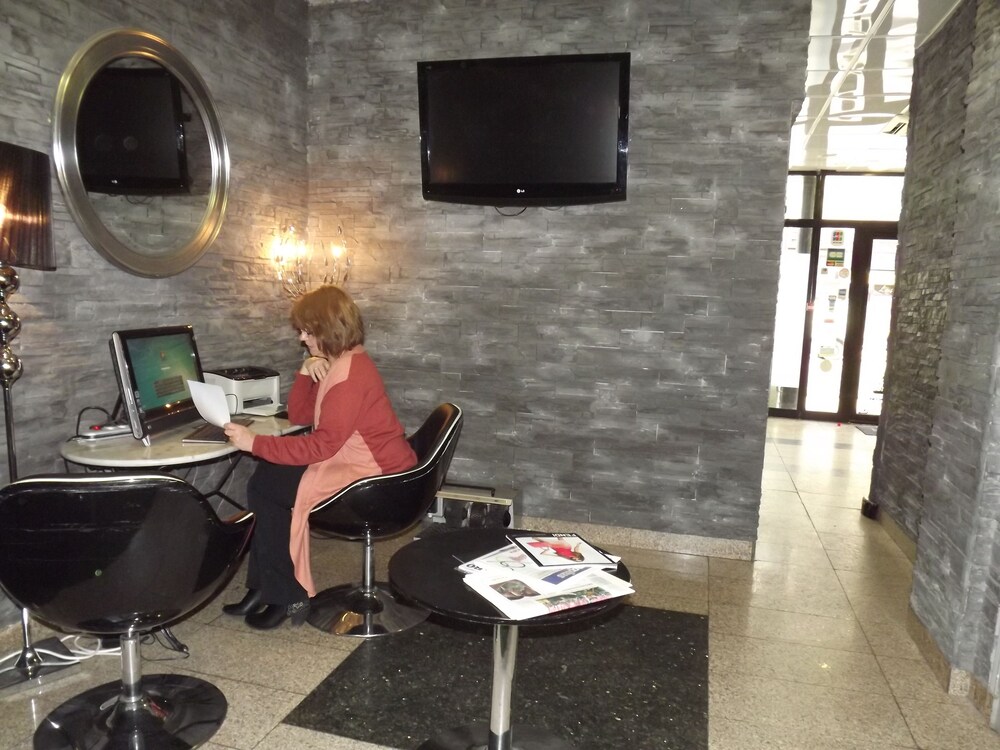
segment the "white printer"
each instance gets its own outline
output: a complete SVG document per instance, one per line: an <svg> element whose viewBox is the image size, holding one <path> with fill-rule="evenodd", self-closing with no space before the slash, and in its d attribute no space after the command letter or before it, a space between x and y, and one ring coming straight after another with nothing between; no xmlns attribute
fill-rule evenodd
<svg viewBox="0 0 1000 750"><path fill-rule="evenodd" d="M232 368L204 371L204 382L221 386L226 396L229 409L232 414L245 414L261 416L272 416L281 410L279 386L279 372L270 369L252 366L241 366Z"/></svg>

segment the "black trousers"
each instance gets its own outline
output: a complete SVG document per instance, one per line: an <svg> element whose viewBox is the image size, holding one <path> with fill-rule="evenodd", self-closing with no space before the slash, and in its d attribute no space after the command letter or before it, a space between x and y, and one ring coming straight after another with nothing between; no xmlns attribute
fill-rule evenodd
<svg viewBox="0 0 1000 750"><path fill-rule="evenodd" d="M248 588L260 590L264 604L286 605L308 599L306 591L296 580L289 550L291 512L301 477L307 467L279 465L260 460L247 485L247 508L255 514L255 526L249 554L247 581Z"/></svg>

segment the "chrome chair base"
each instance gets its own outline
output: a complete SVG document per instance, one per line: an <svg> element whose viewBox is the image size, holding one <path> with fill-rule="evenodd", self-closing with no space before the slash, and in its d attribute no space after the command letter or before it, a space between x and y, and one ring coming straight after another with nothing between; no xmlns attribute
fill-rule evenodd
<svg viewBox="0 0 1000 750"><path fill-rule="evenodd" d="M387 585L376 583L367 595L359 584L346 584L321 591L310 602L310 613L306 621L312 626L329 634L367 638L400 632L423 622L429 615L429 611L402 603Z"/></svg>
<svg viewBox="0 0 1000 750"><path fill-rule="evenodd" d="M91 689L72 698L51 712L40 724L34 735L33 750L76 750L80 748L105 748L112 750L138 748L162 748L172 750L187 750L200 746L215 734L223 722L227 712L227 702L221 691L213 685L200 679L177 675L159 674L141 677L141 699L135 707L127 709L121 700L122 681L110 682Z"/></svg>

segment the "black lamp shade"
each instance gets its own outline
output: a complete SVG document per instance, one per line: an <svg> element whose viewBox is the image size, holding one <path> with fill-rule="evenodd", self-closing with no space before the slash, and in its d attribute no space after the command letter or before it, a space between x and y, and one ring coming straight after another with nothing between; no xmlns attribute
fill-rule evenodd
<svg viewBox="0 0 1000 750"><path fill-rule="evenodd" d="M0 228L0 260L17 267L44 270L55 270L51 225L51 194L50 163L48 154L0 141Z"/></svg>

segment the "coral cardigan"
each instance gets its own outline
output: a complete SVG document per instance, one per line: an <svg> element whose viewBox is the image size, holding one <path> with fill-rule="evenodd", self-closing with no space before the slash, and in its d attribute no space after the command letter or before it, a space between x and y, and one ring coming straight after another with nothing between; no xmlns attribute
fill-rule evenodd
<svg viewBox="0 0 1000 750"><path fill-rule="evenodd" d="M296 578L311 598L316 594L310 563L308 517L311 509L349 484L363 477L403 471L416 465L416 456L406 440L404 431L385 392L383 382L373 362L361 345L343 353L331 363L330 370L320 382L314 383L309 376L297 374L290 393L288 406L289 418L294 424L311 424L314 430L304 435L276 436L256 435L251 454L276 464L308 465L300 481L292 514L289 552L295 567Z"/></svg>

